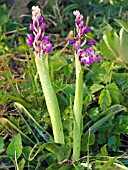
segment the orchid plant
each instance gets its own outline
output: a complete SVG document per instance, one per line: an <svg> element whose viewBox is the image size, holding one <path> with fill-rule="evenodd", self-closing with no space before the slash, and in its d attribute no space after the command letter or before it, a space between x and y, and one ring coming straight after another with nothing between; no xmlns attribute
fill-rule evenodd
<svg viewBox="0 0 128 170"><path fill-rule="evenodd" d="M69 40L70 45L71 44L74 44L75 54L75 58L76 76L76 86L75 95L73 112L74 114L74 121L73 140L73 158L71 159L75 160L79 159L80 154L81 142L81 137L83 129L82 128L82 114L83 96L83 74L81 62L85 65L90 65L94 62L96 62L100 61L102 57L100 56L96 56L94 55L94 51L92 45L96 42L93 40L86 40L84 36L86 34L89 32L90 32L91 28L89 27L87 28L84 26L83 15L77 10L72 13L75 15L76 19L75 18L76 31L76 35L73 40ZM86 46L86 47L84 46L85 44Z"/></svg>
<svg viewBox="0 0 128 170"><path fill-rule="evenodd" d="M27 34L28 38L27 40L27 44L34 47L35 60L37 68L45 98L47 107L51 120L53 133L55 142L58 143L65 144L62 122L60 114L60 111L56 95L52 86L52 85L49 74L48 61L48 55L47 55L52 49L52 45L50 41L50 37L49 36L45 36L45 26L44 21L39 8L38 6L33 6L32 9L32 16L33 24L30 24L30 30L34 33L32 34ZM84 35L91 31L91 27L85 28L83 19L83 15L78 11L74 11L73 15L74 14L76 18L75 20L76 28L76 35L73 40L68 40L69 44L74 44L75 54L76 79L76 86L74 104L73 110L74 118L73 139L73 154L72 159L75 160L79 159L80 155L81 141L81 137L83 129L82 128L82 114L83 94L83 74L81 62L85 65L90 65L94 62L96 62L100 61L102 57L100 56L95 56L95 54L94 50L92 46L95 42L94 40L86 40Z"/></svg>
<svg viewBox="0 0 128 170"><path fill-rule="evenodd" d="M47 53L49 53L52 49L52 45L50 42L50 37L48 36L44 36L45 32L45 26L40 10L38 6L33 6L32 9L32 16L33 24L30 24L30 30L33 31L33 35L31 34L26 35L28 36L27 44L34 47L35 60L42 87L42 89L44 93L45 98L48 111L50 115L52 126L53 133L55 142L58 143L64 144L64 137L62 123L60 114L60 110L58 104L57 98L50 80L48 64L48 58Z"/></svg>

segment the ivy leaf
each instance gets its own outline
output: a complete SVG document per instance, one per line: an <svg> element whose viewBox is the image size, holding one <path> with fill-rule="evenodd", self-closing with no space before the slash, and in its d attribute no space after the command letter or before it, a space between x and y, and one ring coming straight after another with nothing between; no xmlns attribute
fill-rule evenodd
<svg viewBox="0 0 128 170"><path fill-rule="evenodd" d="M102 89L103 87L104 89L104 86L99 84L94 84L90 87L91 93L92 94Z"/></svg>
<svg viewBox="0 0 128 170"><path fill-rule="evenodd" d="M114 83L107 85L106 88L109 92L111 97L112 101L116 103L119 103L119 91L118 86Z"/></svg>
<svg viewBox="0 0 128 170"><path fill-rule="evenodd" d="M103 89L100 94L99 99L100 108L103 110L104 110L111 105L111 99L109 91L107 89Z"/></svg>
<svg viewBox="0 0 128 170"><path fill-rule="evenodd" d="M120 144L120 137L118 136L113 135L109 137L108 141L108 145L109 149L110 149L116 152L118 151Z"/></svg>
<svg viewBox="0 0 128 170"><path fill-rule="evenodd" d="M7 155L13 159L11 160L15 160L15 157L17 160L20 156L22 152L22 143L20 134L17 134L9 145L7 149Z"/></svg>
<svg viewBox="0 0 128 170"><path fill-rule="evenodd" d="M101 152L96 155L97 156L107 156L108 154L107 149L105 144L101 149Z"/></svg>

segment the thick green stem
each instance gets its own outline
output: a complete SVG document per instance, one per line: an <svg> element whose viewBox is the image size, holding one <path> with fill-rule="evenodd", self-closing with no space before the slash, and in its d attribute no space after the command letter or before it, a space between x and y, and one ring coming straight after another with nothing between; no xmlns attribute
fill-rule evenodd
<svg viewBox="0 0 128 170"><path fill-rule="evenodd" d="M48 67L47 58L45 55L43 59L42 59L37 55L36 57L35 55L35 60L37 68L38 73L40 78L41 83L43 92L44 92L45 99L48 111L49 112L52 125L52 128L55 142L58 143L64 144L64 137L62 124L61 119L60 112L57 99L50 79Z"/></svg>
<svg viewBox="0 0 128 170"><path fill-rule="evenodd" d="M82 112L83 96L83 75L82 71L81 64L78 58L75 53L75 59L76 75L76 84L75 97L73 110L74 116L74 121L73 138L73 154L72 159L75 160L79 159L80 155L81 142L82 126Z"/></svg>

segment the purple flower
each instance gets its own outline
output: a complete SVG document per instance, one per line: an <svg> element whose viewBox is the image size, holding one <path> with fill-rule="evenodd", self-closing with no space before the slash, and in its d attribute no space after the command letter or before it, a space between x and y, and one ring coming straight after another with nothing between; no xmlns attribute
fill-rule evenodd
<svg viewBox="0 0 128 170"><path fill-rule="evenodd" d="M84 25L83 18L83 16L80 12L76 10L76 11L73 12L74 16L75 14L76 20L75 18L76 31L76 35L73 40L68 40L69 45L70 44L74 44L74 48L75 48L77 52L77 56L81 62L85 65L90 65L94 62L96 62L100 61L102 57L95 56L93 48L91 47L95 42L95 40L86 40L84 36L86 34L90 32L91 31L91 27L87 27L87 29ZM85 45L87 45L90 47L86 47L85 49Z"/></svg>
<svg viewBox="0 0 128 170"><path fill-rule="evenodd" d="M26 40L28 41L26 41L29 46L33 46L35 50L34 49L35 54L43 55L45 53L49 53L52 49L52 44L50 42L50 37L48 36L44 36L44 32L46 27L45 26L43 18L41 15L40 8L37 6L33 6L32 9L32 16L33 24L30 24L30 30L33 31L33 35L31 34L27 34L28 39Z"/></svg>

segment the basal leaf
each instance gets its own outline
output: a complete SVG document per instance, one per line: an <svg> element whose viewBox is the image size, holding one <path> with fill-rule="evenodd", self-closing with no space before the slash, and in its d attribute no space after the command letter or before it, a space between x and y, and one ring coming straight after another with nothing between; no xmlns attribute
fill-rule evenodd
<svg viewBox="0 0 128 170"><path fill-rule="evenodd" d="M15 160L15 156L17 160L20 156L22 152L22 143L20 134L17 134L9 145L7 149L7 155L13 159L14 160Z"/></svg>
<svg viewBox="0 0 128 170"><path fill-rule="evenodd" d="M102 89L103 87L104 89L104 86L100 84L94 84L90 87L91 93L92 94Z"/></svg>
<svg viewBox="0 0 128 170"><path fill-rule="evenodd" d="M115 60L116 59L116 55L115 54L112 50L113 49L109 48L109 44L106 44L104 39L107 37L103 37L105 38L101 40L100 43L100 49L104 54L106 57L112 60Z"/></svg>
<svg viewBox="0 0 128 170"><path fill-rule="evenodd" d="M112 50L116 57L119 55L119 44L120 46L119 38L115 30L113 30L109 32L104 35L103 38L106 44L110 50Z"/></svg>
<svg viewBox="0 0 128 170"><path fill-rule="evenodd" d="M111 105L111 99L109 91L107 89L103 89L100 94L99 99L100 108L103 110L104 110L109 106Z"/></svg>
<svg viewBox="0 0 128 170"><path fill-rule="evenodd" d="M116 34L115 30L113 30L109 32L104 35L103 36L104 43L100 43L104 46L102 49L104 53L105 51L105 54L107 50L109 53L108 53L110 56L107 55L106 57L108 57L112 59L117 59L115 58L119 57L119 48L120 44L118 35ZM104 47L106 46L106 48Z"/></svg>

